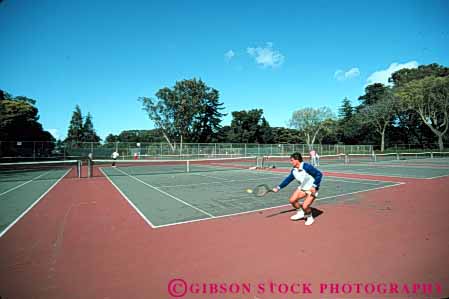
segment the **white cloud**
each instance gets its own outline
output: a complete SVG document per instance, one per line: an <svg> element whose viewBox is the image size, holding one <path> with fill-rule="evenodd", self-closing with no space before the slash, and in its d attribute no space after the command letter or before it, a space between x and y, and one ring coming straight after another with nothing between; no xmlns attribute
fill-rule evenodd
<svg viewBox="0 0 449 299"><path fill-rule="evenodd" d="M359 76L360 74L360 72L358 68L354 67L347 71L339 70L338 70L334 73L334 77L338 80L341 81L351 79Z"/></svg>
<svg viewBox="0 0 449 299"><path fill-rule="evenodd" d="M227 51L224 55L226 60L227 61L229 62L235 55L234 51L232 50Z"/></svg>
<svg viewBox="0 0 449 299"><path fill-rule="evenodd" d="M283 64L285 57L277 50L273 49L273 43L267 42L265 47L247 47L247 53L255 59L256 63L261 65L264 67L277 67Z"/></svg>
<svg viewBox="0 0 449 299"><path fill-rule="evenodd" d="M49 129L48 132L50 132L52 136L56 139L59 139L60 138L58 129Z"/></svg>
<svg viewBox="0 0 449 299"><path fill-rule="evenodd" d="M415 61L411 61L403 64L396 63L392 63L387 69L374 72L367 79L367 85L370 85L374 83L381 83L385 85L391 85L388 81L388 80L391 76L391 74L401 69L406 68L412 69L418 67L418 62Z"/></svg>

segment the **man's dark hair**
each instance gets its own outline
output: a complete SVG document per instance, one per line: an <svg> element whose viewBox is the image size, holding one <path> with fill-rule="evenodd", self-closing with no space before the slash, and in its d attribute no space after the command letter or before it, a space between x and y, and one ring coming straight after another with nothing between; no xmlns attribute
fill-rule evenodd
<svg viewBox="0 0 449 299"><path fill-rule="evenodd" d="M292 158L301 162L303 162L303 159L301 153L297 152L296 152L292 154L291 154L290 158Z"/></svg>

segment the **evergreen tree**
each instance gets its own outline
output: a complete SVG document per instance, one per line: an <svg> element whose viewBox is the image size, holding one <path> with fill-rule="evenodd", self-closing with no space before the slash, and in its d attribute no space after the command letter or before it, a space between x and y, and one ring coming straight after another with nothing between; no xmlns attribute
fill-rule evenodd
<svg viewBox="0 0 449 299"><path fill-rule="evenodd" d="M70 143L82 142L84 138L83 129L83 119L80 107L76 104L75 110L72 115L72 116L68 130L67 137L64 141Z"/></svg>
<svg viewBox="0 0 449 299"><path fill-rule="evenodd" d="M96 134L92 121L92 117L90 113L88 113L83 126L83 141L90 142L98 142L102 139Z"/></svg>
<svg viewBox="0 0 449 299"><path fill-rule="evenodd" d="M354 109L351 104L350 100L346 97L343 100L342 106L339 109L339 118L344 121L347 121L351 119L353 115L354 111Z"/></svg>

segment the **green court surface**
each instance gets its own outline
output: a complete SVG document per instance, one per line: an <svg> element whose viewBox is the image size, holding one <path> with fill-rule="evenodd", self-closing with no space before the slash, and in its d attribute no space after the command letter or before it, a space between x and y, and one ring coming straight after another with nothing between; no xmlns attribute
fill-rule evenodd
<svg viewBox="0 0 449 299"><path fill-rule="evenodd" d="M396 164L386 165L382 163L372 163L370 164L357 164L335 165L323 165L318 168L324 171L342 173L361 174L396 177L411 178L415 178L428 179L445 176L449 176L449 167L438 167L403 164L398 165Z"/></svg>
<svg viewBox="0 0 449 299"><path fill-rule="evenodd" d="M0 175L0 236L2 236L10 226L14 223L33 206L39 201L41 197L47 193L56 183L70 171L69 169L58 169L54 170L29 171L23 172L2 172Z"/></svg>
<svg viewBox="0 0 449 299"><path fill-rule="evenodd" d="M260 184L266 184L270 186L276 186L286 177L287 173L280 173L250 170L237 170L163 174L143 174L139 175L128 173L126 167L118 168L109 168L102 168L102 171L113 184L146 221L153 227L160 227L188 222L222 217L239 214L281 206L288 205L288 199L292 191L297 187L297 183L293 182L278 193L271 193L264 197L256 197L252 194L247 193L246 190ZM390 187L399 184L391 182L330 177L325 177L322 182L317 201L330 201L335 200L340 196L362 192L375 189Z"/></svg>
<svg viewBox="0 0 449 299"><path fill-rule="evenodd" d="M411 178L428 179L445 176L449 176L449 164L446 159L415 159L411 160L397 160L387 161L369 162L351 163L347 164L341 163L321 163L318 167L320 170L330 172L354 174L361 174L381 176L401 177L406 178ZM291 164L287 161L281 161L271 162L278 168L284 169L291 168Z"/></svg>

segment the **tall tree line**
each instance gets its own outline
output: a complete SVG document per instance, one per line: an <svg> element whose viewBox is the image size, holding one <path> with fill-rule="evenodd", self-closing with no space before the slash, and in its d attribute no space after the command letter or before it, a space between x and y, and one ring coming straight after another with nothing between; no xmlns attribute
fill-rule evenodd
<svg viewBox="0 0 449 299"><path fill-rule="evenodd" d="M424 148L437 143L442 150L448 139L449 117L449 68L436 64L431 64L412 69L402 69L392 74L388 85L377 83L366 86L364 94L358 97L358 104L353 107L349 98L344 98L338 110L338 115L334 116L330 108L326 107L315 108L311 107L300 108L292 113L288 128L270 126L261 109L233 111L230 125L222 126L224 104L220 100L220 95L217 89L207 86L204 81L195 78L176 82L173 87L165 87L158 90L154 98L140 96L139 100L156 128L152 130L128 130L116 135L111 134L105 138L107 142L125 141L136 142L185 142L206 143L210 142L247 143L308 143L311 147L313 143L372 144L383 150L391 144L418 144ZM14 97L0 89L0 140L40 140L55 141L49 132L44 131L40 123L35 100L22 96ZM91 113L84 117L79 106L75 106L64 143L97 142L101 140L95 131Z"/></svg>
<svg viewBox="0 0 449 299"><path fill-rule="evenodd" d="M386 144L417 144L424 148L429 147L436 143L440 149L444 148L444 143L448 138L447 133L449 123L448 119L449 107L449 68L434 64L420 66L415 69L403 69L393 73L389 80L391 85L385 85L377 83L365 87L365 94L359 97L359 105L352 107L349 99L344 99L340 109L338 125L339 136L338 140L344 143L355 144L378 144L380 151L384 150Z"/></svg>
<svg viewBox="0 0 449 299"><path fill-rule="evenodd" d="M206 142L287 143L305 142L311 147L315 143L369 144L378 145L382 152L387 145L395 143L418 144L425 147L438 142L441 150L447 138L449 97L449 69L437 64L421 65L415 69L402 69L392 74L389 85L375 83L365 87L365 93L358 98L359 104L353 107L349 98L344 98L336 118L329 107L312 108L306 107L294 111L289 122L290 128L271 128L268 122L263 116L263 109L232 112L231 126L221 126L220 121L224 114L220 113L223 104L218 101L218 91L207 86L203 81L194 79L177 82L173 89L163 88L156 93L157 100L146 98L140 98L150 117L167 140L183 140L187 142ZM207 115L202 113L207 104L213 113ZM208 96L208 90L212 91L213 97ZM286 129L290 133L285 135ZM209 101L212 97L215 101Z"/></svg>
<svg viewBox="0 0 449 299"><path fill-rule="evenodd" d="M93 126L92 116L89 112L85 118L84 118L82 114L81 109L77 104L73 113L70 121L66 139L65 138L64 143L69 143L74 144L82 142L99 142L101 139L97 134Z"/></svg>

